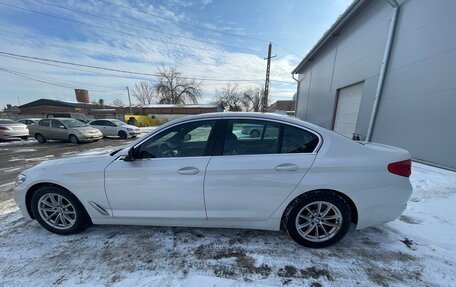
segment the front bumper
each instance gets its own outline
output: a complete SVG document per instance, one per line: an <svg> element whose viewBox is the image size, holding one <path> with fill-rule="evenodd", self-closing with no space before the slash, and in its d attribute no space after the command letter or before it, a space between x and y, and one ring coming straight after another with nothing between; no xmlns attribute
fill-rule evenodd
<svg viewBox="0 0 456 287"><path fill-rule="evenodd" d="M135 131L129 131L127 132L128 136L133 137L133 136L137 136L141 134L141 131L139 130Z"/></svg>
<svg viewBox="0 0 456 287"><path fill-rule="evenodd" d="M81 137L77 138L80 140L78 141L85 142L91 142L95 140L98 140L103 138L103 136L100 132L100 134L88 135L84 135L84 133Z"/></svg>
<svg viewBox="0 0 456 287"><path fill-rule="evenodd" d="M16 204L19 208L23 217L27 220L33 220L28 212L26 205L25 194L27 189L25 185L21 184L22 185L16 186L13 190L13 197Z"/></svg>

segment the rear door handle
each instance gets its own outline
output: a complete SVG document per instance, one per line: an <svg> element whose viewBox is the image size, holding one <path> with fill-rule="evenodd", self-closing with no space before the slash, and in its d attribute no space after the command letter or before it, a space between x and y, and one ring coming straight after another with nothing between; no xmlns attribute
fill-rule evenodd
<svg viewBox="0 0 456 287"><path fill-rule="evenodd" d="M178 170L179 175L180 174L183 175L194 175L199 173L199 169L198 169L194 167L184 167Z"/></svg>
<svg viewBox="0 0 456 287"><path fill-rule="evenodd" d="M299 167L297 165L289 163L284 163L286 164L281 164L275 167L275 170L278 171L295 171L299 169Z"/></svg>

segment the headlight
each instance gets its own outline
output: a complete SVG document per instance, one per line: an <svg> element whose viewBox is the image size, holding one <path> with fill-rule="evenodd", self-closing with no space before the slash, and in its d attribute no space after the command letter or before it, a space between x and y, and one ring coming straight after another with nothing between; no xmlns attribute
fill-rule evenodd
<svg viewBox="0 0 456 287"><path fill-rule="evenodd" d="M126 128L128 132L129 131L133 131L134 130L130 128Z"/></svg>
<svg viewBox="0 0 456 287"><path fill-rule="evenodd" d="M16 179L15 184L15 186L17 186L23 183L24 181L25 183L26 177L26 176L22 174L19 174Z"/></svg>

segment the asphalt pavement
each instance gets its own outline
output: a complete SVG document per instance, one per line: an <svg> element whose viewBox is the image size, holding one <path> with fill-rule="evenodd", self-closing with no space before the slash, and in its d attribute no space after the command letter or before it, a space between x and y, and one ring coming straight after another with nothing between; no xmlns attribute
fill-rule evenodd
<svg viewBox="0 0 456 287"><path fill-rule="evenodd" d="M33 166L42 161L72 156L82 152L86 152L112 148L123 146L132 141L131 139L104 138L96 142L80 144L75 144L59 141L49 141L43 144L39 143L33 139L25 141L21 140L16 140L0 141L0 202L8 200L12 198L12 188L16 177L20 172Z"/></svg>

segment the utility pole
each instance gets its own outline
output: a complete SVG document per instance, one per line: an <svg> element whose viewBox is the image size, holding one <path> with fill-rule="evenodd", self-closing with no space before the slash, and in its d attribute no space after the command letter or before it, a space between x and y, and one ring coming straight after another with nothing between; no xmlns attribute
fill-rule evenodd
<svg viewBox="0 0 456 287"><path fill-rule="evenodd" d="M129 88L127 85L126 89L127 89L129 104L130 114L133 114L131 105L131 101Z"/></svg>
<svg viewBox="0 0 456 287"><path fill-rule="evenodd" d="M261 111L264 112L262 113L267 112L268 106L268 98L270 82L270 68L271 58L273 58L277 56L278 55L271 56L272 48L272 44L270 41L268 48L268 57L263 59L268 61L267 62L266 77L265 82L264 95L263 95L262 100Z"/></svg>

